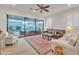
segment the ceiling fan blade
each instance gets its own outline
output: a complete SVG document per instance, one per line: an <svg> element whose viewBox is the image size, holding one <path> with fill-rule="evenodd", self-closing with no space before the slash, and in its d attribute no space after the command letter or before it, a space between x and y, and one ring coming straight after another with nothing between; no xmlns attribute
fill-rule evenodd
<svg viewBox="0 0 79 59"><path fill-rule="evenodd" d="M37 4L37 6L41 8L40 4Z"/></svg>
<svg viewBox="0 0 79 59"><path fill-rule="evenodd" d="M43 4L39 4L41 5L42 8L43 6Z"/></svg>
<svg viewBox="0 0 79 59"><path fill-rule="evenodd" d="M43 4L37 4L37 6L41 9L43 9Z"/></svg>
<svg viewBox="0 0 79 59"><path fill-rule="evenodd" d="M51 6L48 5L43 8L49 8Z"/></svg>
<svg viewBox="0 0 79 59"><path fill-rule="evenodd" d="M44 11L48 12L50 11L44 8Z"/></svg>

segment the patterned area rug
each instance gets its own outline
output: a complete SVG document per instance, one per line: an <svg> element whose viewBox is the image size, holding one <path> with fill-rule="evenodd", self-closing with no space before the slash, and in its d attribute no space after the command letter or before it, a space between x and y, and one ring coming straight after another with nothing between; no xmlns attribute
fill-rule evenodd
<svg viewBox="0 0 79 59"><path fill-rule="evenodd" d="M50 41L49 41L45 39L43 39L41 35L34 35L36 36L25 37L25 39L36 51L39 55L45 55L46 54L51 50Z"/></svg>

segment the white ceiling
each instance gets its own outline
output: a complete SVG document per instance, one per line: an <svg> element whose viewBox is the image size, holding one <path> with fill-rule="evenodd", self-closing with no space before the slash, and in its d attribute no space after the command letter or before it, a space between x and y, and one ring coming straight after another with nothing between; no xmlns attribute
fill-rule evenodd
<svg viewBox="0 0 79 59"><path fill-rule="evenodd" d="M33 12L33 11L29 9L32 8L36 8L34 9L38 8L36 4L18 4L14 5L8 4L1 4L0 7L3 6L1 7L10 8L16 10L21 11L25 13L28 13L32 15L41 16L41 17L46 15L47 16L57 13L63 11L67 10L71 8L73 8L79 5L73 5L69 6L66 4L48 4L50 5L48 14L47 12L41 13L39 12L41 11L37 11Z"/></svg>

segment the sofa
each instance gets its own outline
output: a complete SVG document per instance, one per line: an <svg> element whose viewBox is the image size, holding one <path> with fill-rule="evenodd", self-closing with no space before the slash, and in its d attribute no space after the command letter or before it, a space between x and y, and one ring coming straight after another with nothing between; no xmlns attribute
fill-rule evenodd
<svg viewBox="0 0 79 59"><path fill-rule="evenodd" d="M52 38L51 43L51 48L53 52L51 53L55 54L55 47L59 46L60 47L63 49L63 55L75 55L79 54L79 39L78 41L79 37L79 34L74 32L75 33L67 33L62 37L58 39Z"/></svg>

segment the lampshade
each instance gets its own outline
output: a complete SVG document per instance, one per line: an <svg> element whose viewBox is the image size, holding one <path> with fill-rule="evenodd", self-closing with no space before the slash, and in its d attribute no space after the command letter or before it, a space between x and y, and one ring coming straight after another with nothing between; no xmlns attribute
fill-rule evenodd
<svg viewBox="0 0 79 59"><path fill-rule="evenodd" d="M67 32L72 32L72 26L67 26Z"/></svg>

